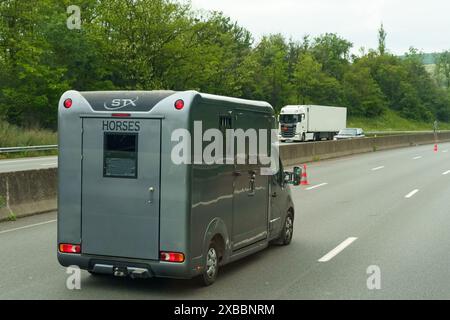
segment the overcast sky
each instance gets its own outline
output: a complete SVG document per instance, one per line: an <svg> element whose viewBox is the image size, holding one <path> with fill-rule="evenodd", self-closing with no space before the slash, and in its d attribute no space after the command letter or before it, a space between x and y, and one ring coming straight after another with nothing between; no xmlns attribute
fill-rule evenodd
<svg viewBox="0 0 450 320"><path fill-rule="evenodd" d="M257 40L264 34L279 33L299 41L305 34L316 35L328 32L337 33L353 43L356 51L361 47L370 48L377 48L377 31L382 21L388 34L387 46L392 53L401 54L407 51L409 47L413 46L426 52L432 52L450 49L450 1L445 0L300 0L191 0L194 9L218 10L223 12L251 32Z"/></svg>

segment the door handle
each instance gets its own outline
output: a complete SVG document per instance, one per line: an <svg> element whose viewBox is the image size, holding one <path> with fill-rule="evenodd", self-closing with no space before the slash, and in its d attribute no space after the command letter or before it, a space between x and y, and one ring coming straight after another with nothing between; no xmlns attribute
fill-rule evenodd
<svg viewBox="0 0 450 320"><path fill-rule="evenodd" d="M149 204L153 203L154 193L155 190L154 187L150 187L148 190L149 192L149 200L147 201Z"/></svg>

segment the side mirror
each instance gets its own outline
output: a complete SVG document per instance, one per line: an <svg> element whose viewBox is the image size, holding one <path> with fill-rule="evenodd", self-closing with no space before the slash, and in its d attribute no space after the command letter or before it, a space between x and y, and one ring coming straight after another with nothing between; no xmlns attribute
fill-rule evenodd
<svg viewBox="0 0 450 320"><path fill-rule="evenodd" d="M284 171L284 183L287 184L291 184L295 186L299 186L301 183L301 179L302 171L300 167L294 167L293 172Z"/></svg>
<svg viewBox="0 0 450 320"><path fill-rule="evenodd" d="M294 167L293 172L293 184L294 186L298 186L302 183L301 182L302 171L300 167Z"/></svg>

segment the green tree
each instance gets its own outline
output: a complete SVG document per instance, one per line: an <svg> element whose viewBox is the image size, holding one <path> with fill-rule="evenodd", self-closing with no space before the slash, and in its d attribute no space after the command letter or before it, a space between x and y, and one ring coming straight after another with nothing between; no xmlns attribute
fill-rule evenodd
<svg viewBox="0 0 450 320"><path fill-rule="evenodd" d="M348 106L350 114L370 117L380 115L388 107L406 117L426 121L436 118L442 121L450 121L450 52L445 52L437 62L437 71L444 86L440 87L424 68L422 54L413 48L402 58L389 54L386 45L387 34L382 24L378 34L378 50L362 50L359 55L350 55L352 43L331 32L312 39L308 35L299 41L289 40L278 34L265 36L254 46L251 33L219 12L194 12L188 3L169 0L79 0L76 4L81 7L82 30L69 30L66 26L68 0L2 0L0 4L0 117L18 125L56 128L57 105L61 94L67 89L86 90L146 90L161 89L184 90L192 89L218 94L269 101L277 110L287 104L307 103Z"/></svg>
<svg viewBox="0 0 450 320"><path fill-rule="evenodd" d="M339 105L341 102L341 88L339 82L334 78L322 71L322 65L316 61L311 54L302 54L299 58L294 75L294 86L296 93L297 103L308 104Z"/></svg>
<svg viewBox="0 0 450 320"><path fill-rule="evenodd" d="M254 67L252 81L249 85L246 97L256 99L269 101L277 110L286 105L291 94L292 87L288 80L288 53L289 49L283 37L279 34L261 38L261 42L257 45L252 54L246 61L247 65Z"/></svg>
<svg viewBox="0 0 450 320"><path fill-rule="evenodd" d="M436 63L436 67L435 71L437 75L439 80L441 80L446 89L450 89L450 51L443 51L438 57Z"/></svg>
<svg viewBox="0 0 450 320"><path fill-rule="evenodd" d="M55 17L55 2L50 0L33 1L7 0L0 3L0 44L3 62L0 84L0 114L10 122L30 126L42 125L50 127L56 127L56 102L63 91L69 88L68 82L64 80L65 68L56 64L52 49L44 32L45 26L52 22Z"/></svg>
<svg viewBox="0 0 450 320"><path fill-rule="evenodd" d="M386 42L387 34L384 28L384 26L382 23L378 32L378 51L380 55L384 55L386 52Z"/></svg>
<svg viewBox="0 0 450 320"><path fill-rule="evenodd" d="M345 74L343 83L344 85L344 98L349 109L349 114L359 116L372 117L381 116L387 107L386 99L377 83L371 76L370 69L360 62L357 63L353 64L349 71Z"/></svg>
<svg viewBox="0 0 450 320"><path fill-rule="evenodd" d="M311 51L315 58L322 66L324 71L333 77L341 81L349 64L350 50L354 44L332 33L328 33L321 36L314 39L311 47Z"/></svg>

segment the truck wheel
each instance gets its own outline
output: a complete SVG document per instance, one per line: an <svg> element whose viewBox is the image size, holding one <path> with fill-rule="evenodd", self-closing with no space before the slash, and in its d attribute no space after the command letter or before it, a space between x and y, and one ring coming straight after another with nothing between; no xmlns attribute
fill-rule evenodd
<svg viewBox="0 0 450 320"><path fill-rule="evenodd" d="M205 261L204 270L201 276L200 275L201 284L205 286L207 286L212 285L215 281L217 277L219 265L219 257L217 247L215 243L211 242L207 252Z"/></svg>
<svg viewBox="0 0 450 320"><path fill-rule="evenodd" d="M300 141L305 142L306 140L306 136L304 132L302 135L302 140Z"/></svg>
<svg viewBox="0 0 450 320"><path fill-rule="evenodd" d="M293 223L294 221L293 216L291 212L288 212L287 216L286 217L284 225L279 238L277 242L281 245L288 245L291 243L293 235Z"/></svg>

